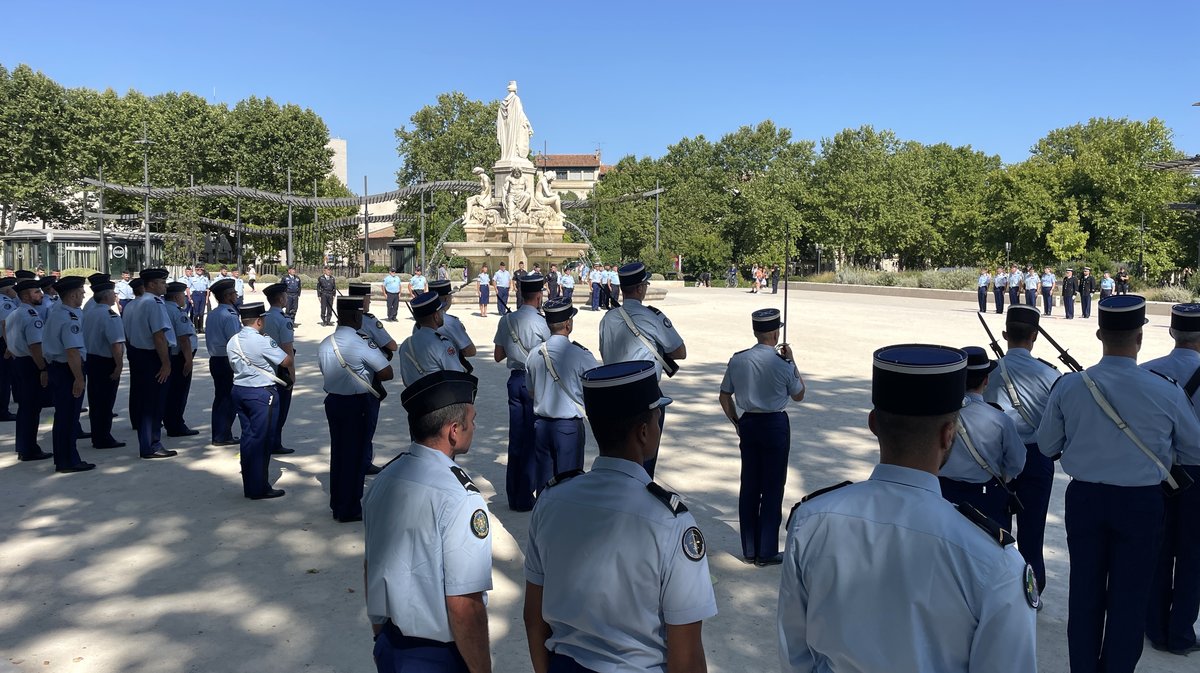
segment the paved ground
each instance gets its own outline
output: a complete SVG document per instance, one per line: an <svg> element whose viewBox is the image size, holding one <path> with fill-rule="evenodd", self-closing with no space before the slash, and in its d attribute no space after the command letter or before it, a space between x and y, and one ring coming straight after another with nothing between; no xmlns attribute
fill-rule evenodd
<svg viewBox="0 0 1200 673"><path fill-rule="evenodd" d="M297 453L272 462L272 476L288 496L268 502L243 500L235 449L206 447L211 387L205 364L198 367L187 419L203 434L194 441L168 440L181 454L173 460L141 461L134 446L106 451L80 448L85 459L100 464L91 474L55 475L49 462L19 464L9 451L0 460L0 670L165 673L188 671L369 671L371 641L361 593L362 524L336 524L328 511L328 434L315 358L316 345L330 330L317 326L315 297L306 292L299 311L299 384L284 439ZM778 671L774 621L779 569L756 569L740 562L737 530L738 440L716 403L718 386L730 353L751 346L750 310L782 304L783 295L749 295L740 290L677 288L660 304L686 338L690 356L679 375L663 385L677 402L669 409L658 480L682 494L707 536L720 614L705 626L710 671ZM844 479L864 480L877 459L867 424L871 351L885 344L918 341L956 345L985 344L973 303L800 292L791 295L789 333L809 387L807 400L791 410L793 438L785 507L808 492ZM455 306L485 356L475 359L482 386L476 447L459 461L472 474L493 508L495 561L490 623L496 671L529 671L521 619L522 555L529 515L508 512L503 493L507 428L504 369L489 358L497 318L482 319ZM1049 585L1039 623L1040 671L1067 672L1065 649L1067 558L1062 523L1064 476L1058 475L1046 541ZM385 404L376 441L381 463L405 448L407 433L397 385ZM1086 365L1100 357L1093 321L1048 321L1050 332ZM1193 671L1196 662L1147 650L1139 671ZM1165 318L1154 317L1146 332L1146 358L1170 349ZM575 338L596 350L599 314L581 313ZM384 324L401 339L412 327L406 321ZM0 424L0 442L11 447L13 425ZM115 425L119 438L133 442L124 417ZM41 444L49 449L49 422L42 425ZM998 335L1000 315L987 316ZM1052 360L1045 345L1036 354Z"/></svg>

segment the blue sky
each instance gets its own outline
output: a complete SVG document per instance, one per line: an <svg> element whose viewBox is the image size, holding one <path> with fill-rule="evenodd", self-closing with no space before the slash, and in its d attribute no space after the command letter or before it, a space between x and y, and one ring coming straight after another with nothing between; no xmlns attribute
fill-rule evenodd
<svg viewBox="0 0 1200 673"><path fill-rule="evenodd" d="M1007 2L595 2L303 2L38 2L3 0L0 5L9 28L0 40L0 64L27 63L65 85L150 93L187 90L227 104L254 94L311 107L325 119L333 135L348 139L350 186L357 191L365 174L373 192L392 186L398 164L393 130L442 92L456 89L482 100L501 98L508 79L515 79L535 131L532 146L555 153L584 153L600 147L607 164L627 154L657 156L682 137L702 134L711 139L766 118L793 130L796 137L816 139L863 124L892 129L903 139L970 145L1014 163L1026 157L1029 147L1049 130L1100 116L1165 119L1182 151L1200 152L1200 86L1195 85L1200 56L1191 46L1200 17L1198 2L1011 1ZM503 14L520 7L523 16Z"/></svg>

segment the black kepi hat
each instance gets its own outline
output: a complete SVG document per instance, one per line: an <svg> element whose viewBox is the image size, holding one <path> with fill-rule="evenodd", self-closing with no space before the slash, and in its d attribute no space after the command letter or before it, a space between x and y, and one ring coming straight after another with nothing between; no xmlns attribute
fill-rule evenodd
<svg viewBox="0 0 1200 673"><path fill-rule="evenodd" d="M620 267L618 272L621 288L636 286L649 281L651 275L642 262L632 262Z"/></svg>
<svg viewBox="0 0 1200 673"><path fill-rule="evenodd" d="M1013 304L1009 308L1006 314L1006 325L1019 324L1027 324L1037 328L1039 324L1041 312L1034 306L1023 304Z"/></svg>
<svg viewBox="0 0 1200 673"><path fill-rule="evenodd" d="M139 272L139 276L143 281L156 280L164 280L169 277L169 272L164 268L153 268L149 269L143 269Z"/></svg>
<svg viewBox="0 0 1200 673"><path fill-rule="evenodd" d="M654 363L649 361L616 362L589 370L582 375L584 404L587 415L591 422L621 419L636 415L651 409L666 406L672 402L671 398L663 396L660 389Z"/></svg>
<svg viewBox="0 0 1200 673"><path fill-rule="evenodd" d="M368 283L348 283L348 294L355 297L370 296L373 287Z"/></svg>
<svg viewBox="0 0 1200 673"><path fill-rule="evenodd" d="M233 279L229 278L224 278L213 283L209 289L210 293L219 300L222 294L235 288L235 283Z"/></svg>
<svg viewBox="0 0 1200 673"><path fill-rule="evenodd" d="M131 290L136 290L143 287L144 283L141 277L132 279L129 283Z"/></svg>
<svg viewBox="0 0 1200 673"><path fill-rule="evenodd" d="M457 371L441 370L424 376L405 388L401 394L401 403L410 417L421 417L438 410L456 404L474 404L478 386L478 379L472 375Z"/></svg>
<svg viewBox="0 0 1200 673"><path fill-rule="evenodd" d="M446 296L452 294L452 287L450 281L447 279L443 279L439 280L436 280L429 282L428 287L429 290L437 292L441 296Z"/></svg>
<svg viewBox="0 0 1200 673"><path fill-rule="evenodd" d="M52 276L46 276L37 281L40 287L44 290L48 288L52 287L60 280Z"/></svg>
<svg viewBox="0 0 1200 673"><path fill-rule="evenodd" d="M341 315L356 311L361 313L364 309L362 298L357 296L338 296L336 301L337 313Z"/></svg>
<svg viewBox="0 0 1200 673"><path fill-rule="evenodd" d="M7 277L0 279L0 289L14 285L19 281L16 277Z"/></svg>
<svg viewBox="0 0 1200 673"><path fill-rule="evenodd" d="M936 416L960 410L966 392L967 356L963 351L945 346L921 344L903 344L880 348L873 354L872 401L876 409L904 416Z"/></svg>
<svg viewBox="0 0 1200 673"><path fill-rule="evenodd" d="M752 312L752 328L755 333L765 333L774 331L780 328L783 324L780 309L768 308L759 310Z"/></svg>
<svg viewBox="0 0 1200 673"><path fill-rule="evenodd" d="M575 308L570 300L563 298L556 298L545 303L542 308L548 325L553 325L566 322L578 313L578 309Z"/></svg>
<svg viewBox="0 0 1200 673"><path fill-rule="evenodd" d="M269 285L262 290L268 300L272 300L277 296L285 292L287 287L281 283L275 283L270 285Z"/></svg>
<svg viewBox="0 0 1200 673"><path fill-rule="evenodd" d="M977 346L968 346L961 349L967 356L967 362L968 378L981 377L993 371L998 365L998 361L994 361L990 359L987 352L984 348Z"/></svg>
<svg viewBox="0 0 1200 673"><path fill-rule="evenodd" d="M90 288L93 294L94 295L106 291L110 291L115 289L115 284L111 281L102 281L102 282L91 284Z"/></svg>
<svg viewBox="0 0 1200 673"><path fill-rule="evenodd" d="M187 286L184 282L170 282L167 283L165 293L167 294L171 294L183 292L186 290Z"/></svg>
<svg viewBox="0 0 1200 673"><path fill-rule="evenodd" d="M86 281L85 277L79 276L66 276L55 280L57 281L53 284L56 291L61 294L61 293L77 289L82 289Z"/></svg>
<svg viewBox="0 0 1200 673"><path fill-rule="evenodd" d="M14 271L14 277L20 280L29 279L36 279L36 275L33 271L24 269Z"/></svg>
<svg viewBox="0 0 1200 673"><path fill-rule="evenodd" d="M1144 297L1137 295L1125 294L1106 297L1100 300L1098 322L1100 330L1125 331L1138 329L1149 321L1145 318L1146 304Z"/></svg>
<svg viewBox="0 0 1200 673"><path fill-rule="evenodd" d="M41 287L39 281L31 278L25 278L18 281L15 286L15 290L19 293L31 289L38 289Z"/></svg>
<svg viewBox="0 0 1200 673"><path fill-rule="evenodd" d="M88 276L87 277L88 284L93 286L99 283L105 282L110 280L110 274L104 273L95 273Z"/></svg>
<svg viewBox="0 0 1200 673"><path fill-rule="evenodd" d="M1172 306L1171 325L1171 329L1180 332L1200 332L1200 303L1185 303Z"/></svg>
<svg viewBox="0 0 1200 673"><path fill-rule="evenodd" d="M427 291L419 294L411 300L409 305L414 317L418 319L432 315L437 313L441 305L440 297L436 291Z"/></svg>
<svg viewBox="0 0 1200 673"><path fill-rule="evenodd" d="M522 294L542 292L545 280L543 275L535 272L527 274L519 279L520 290Z"/></svg>
<svg viewBox="0 0 1200 673"><path fill-rule="evenodd" d="M244 304L238 308L239 317L244 320L247 319L252 319L261 317L266 311L264 304L259 302Z"/></svg>

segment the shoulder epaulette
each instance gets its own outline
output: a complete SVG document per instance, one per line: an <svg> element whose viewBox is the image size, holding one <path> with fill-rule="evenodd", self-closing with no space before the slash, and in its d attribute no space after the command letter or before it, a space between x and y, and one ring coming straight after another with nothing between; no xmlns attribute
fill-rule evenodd
<svg viewBox="0 0 1200 673"><path fill-rule="evenodd" d="M964 502L955 506L959 513L983 530L1001 546L1007 546L1015 543L1015 538L998 524L970 504Z"/></svg>
<svg viewBox="0 0 1200 673"><path fill-rule="evenodd" d="M1003 412L1003 407L1001 407L998 403L989 401L987 404L997 410Z"/></svg>
<svg viewBox="0 0 1200 673"><path fill-rule="evenodd" d="M847 480L837 484L817 490L805 496L792 507L786 520L785 529L789 529L795 511L803 504L814 498L819 496L852 484L853 482Z"/></svg>
<svg viewBox="0 0 1200 673"><path fill-rule="evenodd" d="M655 314L662 315L662 311L653 306L648 305L644 305L647 309L655 313Z"/></svg>
<svg viewBox="0 0 1200 673"><path fill-rule="evenodd" d="M669 491L654 482L651 482L646 485L647 490L658 500L664 504L675 516L688 511L687 507L683 503L679 495Z"/></svg>
<svg viewBox="0 0 1200 673"><path fill-rule="evenodd" d="M580 343L576 341L572 341L571 343L575 346L586 351L588 350L585 346Z"/></svg>
<svg viewBox="0 0 1200 673"><path fill-rule="evenodd" d="M466 491L480 493L479 489L475 486L473 482L464 470L457 466L451 466L450 470L460 482Z"/></svg>
<svg viewBox="0 0 1200 673"><path fill-rule="evenodd" d="M392 463L404 456L411 455L411 453L407 452L402 452L384 464L383 468L385 468Z"/></svg>
<svg viewBox="0 0 1200 673"><path fill-rule="evenodd" d="M1179 385L1177 380L1173 378L1155 370L1151 369L1150 372L1169 382L1174 385L1178 386Z"/></svg>
<svg viewBox="0 0 1200 673"><path fill-rule="evenodd" d="M555 486L575 477L585 473L584 469L575 469L554 475L547 483L546 488L549 488Z"/></svg>
<svg viewBox="0 0 1200 673"><path fill-rule="evenodd" d="M1037 358L1037 361L1058 372L1057 366L1052 363L1040 358Z"/></svg>
<svg viewBox="0 0 1200 673"><path fill-rule="evenodd" d="M369 318L374 318L373 314L369 313L364 313L363 316Z"/></svg>
<svg viewBox="0 0 1200 673"><path fill-rule="evenodd" d="M37 314L36 310L34 309L28 309L28 314L32 316L36 316Z"/></svg>
<svg viewBox="0 0 1200 673"><path fill-rule="evenodd" d="M69 311L68 313L70 317L71 320L78 321L79 317L74 313Z"/></svg>

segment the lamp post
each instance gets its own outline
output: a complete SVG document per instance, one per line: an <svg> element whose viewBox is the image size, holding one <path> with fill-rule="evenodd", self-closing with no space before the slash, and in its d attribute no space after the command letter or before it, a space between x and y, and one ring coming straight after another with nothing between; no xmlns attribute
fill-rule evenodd
<svg viewBox="0 0 1200 673"><path fill-rule="evenodd" d="M367 202L368 184L366 175L364 175L363 205L364 225L364 260L363 273L370 272L369 223L369 207Z"/></svg>
<svg viewBox="0 0 1200 673"><path fill-rule="evenodd" d="M143 185L146 189L146 193L144 199L144 251L143 268L149 268L151 264L151 249L150 226L149 220L150 214L149 209L150 187L148 176L148 156L149 146L155 143L148 140L146 123L143 123L143 138L134 141L135 144L139 144L143 146Z"/></svg>
<svg viewBox="0 0 1200 673"><path fill-rule="evenodd" d="M1145 235L1145 223L1144 212L1141 213L1140 236L1140 244L1139 257L1138 272L1142 279L1145 280L1144 253L1145 243L1144 239Z"/></svg>
<svg viewBox="0 0 1200 673"><path fill-rule="evenodd" d="M817 269L815 273L820 274L822 270L822 244L816 242L815 246L817 253Z"/></svg>
<svg viewBox="0 0 1200 673"><path fill-rule="evenodd" d="M98 167L98 176L101 184L98 193L99 236L98 257L98 261L99 271L103 273L109 273L109 266L104 225L104 187L103 166Z"/></svg>
<svg viewBox="0 0 1200 673"><path fill-rule="evenodd" d="M424 272L426 263L426 231L425 208L425 193L423 190L420 195L420 248L421 268ZM425 183L425 177L422 172L418 177L420 185Z"/></svg>
<svg viewBox="0 0 1200 673"><path fill-rule="evenodd" d="M1006 268L1010 265L1009 261L1011 252L1011 242L1005 242L1006 256L1006 262L1005 264Z"/></svg>

